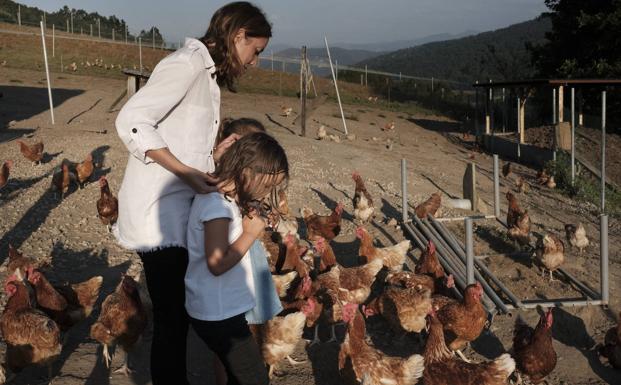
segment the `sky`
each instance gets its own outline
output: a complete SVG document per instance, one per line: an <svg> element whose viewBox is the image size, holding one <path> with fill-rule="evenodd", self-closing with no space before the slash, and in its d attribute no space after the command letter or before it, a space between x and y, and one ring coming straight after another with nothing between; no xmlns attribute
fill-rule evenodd
<svg viewBox="0 0 621 385"><path fill-rule="evenodd" d="M547 10L543 0L255 0L255 4L262 8L273 25L273 38L269 44L298 47L304 45L313 47L322 45L324 34L331 41L357 44L419 39L426 36L445 33L458 34L468 31L486 31L501 28L515 23L532 19ZM158 26L167 41L176 42L186 36L203 36L213 12L229 1L191 0L33 0L16 1L48 11L55 11L66 5L72 8L82 8L89 12L96 11L103 15L115 15L128 23L131 31L135 33L154 25Z"/></svg>

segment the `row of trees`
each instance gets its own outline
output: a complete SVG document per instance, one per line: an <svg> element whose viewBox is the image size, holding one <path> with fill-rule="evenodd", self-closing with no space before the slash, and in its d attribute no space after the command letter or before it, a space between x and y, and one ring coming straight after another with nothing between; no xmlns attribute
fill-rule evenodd
<svg viewBox="0 0 621 385"><path fill-rule="evenodd" d="M139 37L146 42L152 42L154 37L157 46L161 46L164 42L164 38L157 27L153 27L147 30L143 30L137 35L131 33L125 20L121 19L114 15L110 16L105 16L101 15L97 12L87 12L86 10L70 8L66 6L55 12L45 12L36 7L32 7L17 3L10 0L0 0L0 21L14 23L18 23L18 9L20 14L22 24L31 25L37 25L44 17L47 27L54 25L56 29L76 33L90 34L92 26L93 36L98 36L101 32L101 37L112 38L114 29L115 40L124 40L127 28L127 40L132 41Z"/></svg>

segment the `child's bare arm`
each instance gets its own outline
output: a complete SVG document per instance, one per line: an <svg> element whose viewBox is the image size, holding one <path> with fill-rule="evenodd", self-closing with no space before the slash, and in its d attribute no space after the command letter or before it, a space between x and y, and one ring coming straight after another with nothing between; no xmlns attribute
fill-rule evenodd
<svg viewBox="0 0 621 385"><path fill-rule="evenodd" d="M228 236L230 219L226 218L218 218L204 223L205 245L205 255L208 267L211 273L216 276L223 274L232 268L241 260L265 226L263 220L256 215L251 219L245 216L243 220L244 232L230 245Z"/></svg>

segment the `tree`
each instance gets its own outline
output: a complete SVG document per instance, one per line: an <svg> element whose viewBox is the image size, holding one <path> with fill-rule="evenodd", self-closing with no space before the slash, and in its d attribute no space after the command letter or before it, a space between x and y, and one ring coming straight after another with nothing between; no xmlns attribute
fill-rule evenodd
<svg viewBox="0 0 621 385"><path fill-rule="evenodd" d="M552 31L546 34L547 42L532 49L534 62L541 76L546 77L579 78L595 77L600 78L612 78L621 76L621 0L545 0L545 4L552 11L547 14L552 22Z"/></svg>

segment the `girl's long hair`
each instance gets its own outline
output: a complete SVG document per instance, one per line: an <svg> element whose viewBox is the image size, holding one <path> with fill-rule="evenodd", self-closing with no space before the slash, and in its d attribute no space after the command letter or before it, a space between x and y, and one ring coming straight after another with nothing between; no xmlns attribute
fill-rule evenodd
<svg viewBox="0 0 621 385"><path fill-rule="evenodd" d="M276 178L281 174L284 178L279 186L273 186L269 195L269 202L270 210L277 210L279 201L277 190L287 183L289 176L289 168L287 158L284 150L274 138L264 132L256 132L244 136L235 142L223 155L215 171L215 175L223 182L232 181L236 189L226 195L237 194L237 202L243 215L247 214L257 200L257 194L261 187L255 183L258 177L262 176L262 182L266 182L268 178Z"/></svg>
<svg viewBox="0 0 621 385"><path fill-rule="evenodd" d="M232 2L218 9L213 15L205 35L200 39L207 47L216 67L217 81L220 86L225 86L234 93L234 81L243 74L243 65L237 56L234 39L241 28L245 30L246 37L261 38L270 38L272 34L272 28L265 15L260 8L248 2Z"/></svg>

